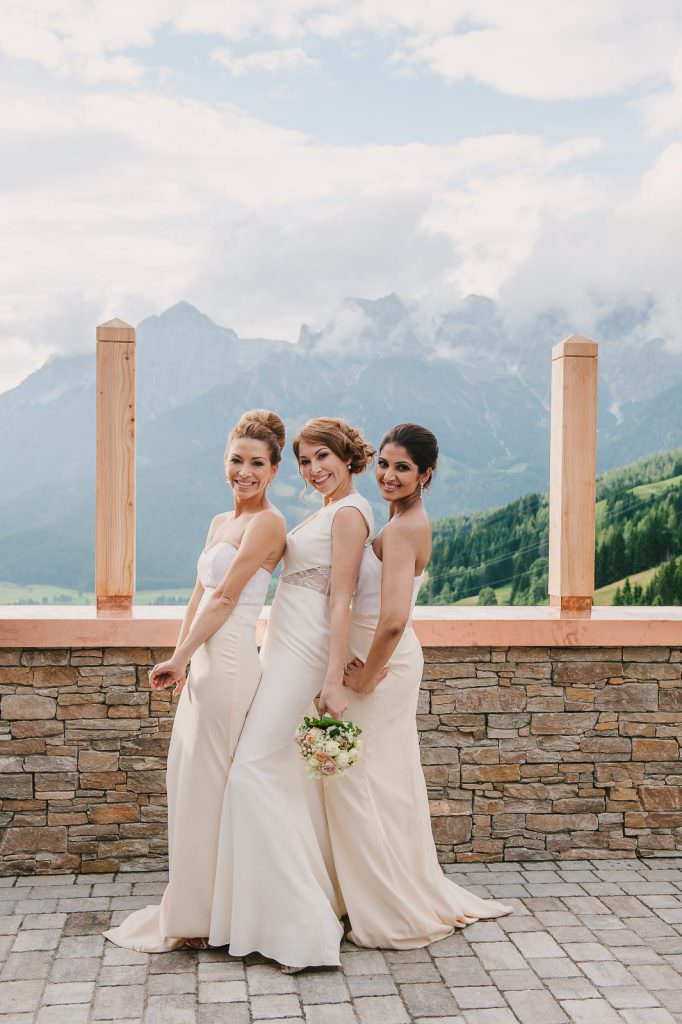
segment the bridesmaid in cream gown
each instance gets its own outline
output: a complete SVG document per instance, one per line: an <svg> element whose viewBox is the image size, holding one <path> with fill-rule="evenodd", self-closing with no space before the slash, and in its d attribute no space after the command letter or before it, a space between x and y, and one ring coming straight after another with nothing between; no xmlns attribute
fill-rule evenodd
<svg viewBox="0 0 682 1024"><path fill-rule="evenodd" d="M149 676L152 689L174 686L180 697L174 721L167 764L169 859L169 882L159 906L149 906L132 913L121 925L104 933L108 939L121 946L147 952L165 952L186 944L201 948L209 935L221 811L226 783L236 745L262 673L254 634L273 571L285 547L285 520L267 499L267 488L277 471L286 436L280 417L264 410L254 410L243 415L231 432L225 454L226 475L234 496L234 511L218 515L211 523L205 546L198 560L197 579L172 659L155 666ZM184 677L191 658L189 676Z"/></svg>
<svg viewBox="0 0 682 1024"><path fill-rule="evenodd" d="M421 766L415 717L424 659L410 620L431 548L431 527L421 496L435 469L438 453L437 440L429 430L413 424L400 424L385 436L378 456L376 476L383 497L389 504L389 523L364 553L351 618L350 650L353 656L344 673L349 695L347 717L362 728L363 748L357 763L342 778L325 780L324 791L334 860L351 927L348 938L359 946L405 949L427 945L474 921L511 913L509 906L471 894L445 877L438 861L432 834L426 787Z"/></svg>
<svg viewBox="0 0 682 1024"><path fill-rule="evenodd" d="M332 865L325 849L326 829L321 802L316 808L317 782L306 775L294 741L294 731L318 694L320 710L342 715L346 704L343 675L349 636L350 604L364 547L373 535L373 519L369 503L354 489L354 475L363 471L375 454L357 431L342 420L325 418L309 421L293 443L302 477L323 496L323 508L289 532L281 579L274 601L262 657L264 674L241 737L226 789L221 825L219 868L215 886L210 944L229 944L231 955L241 956L256 950L291 970L316 965L338 965L342 933Z"/></svg>

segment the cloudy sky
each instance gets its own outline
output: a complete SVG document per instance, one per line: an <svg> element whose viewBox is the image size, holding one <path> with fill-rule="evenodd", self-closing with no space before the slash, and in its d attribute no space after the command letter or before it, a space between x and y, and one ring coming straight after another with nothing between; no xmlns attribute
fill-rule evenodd
<svg viewBox="0 0 682 1024"><path fill-rule="evenodd" d="M320 325L345 295L377 296L392 291L442 309L472 291L493 296L516 322L547 306L562 306L586 332L596 311L620 302L651 302L655 329L682 349L682 5L676 0L353 0L5 0L0 4L0 180L0 390L13 385L53 352L81 351L93 344L94 324L117 314L133 323L184 298L241 334L296 338L301 320Z"/></svg>

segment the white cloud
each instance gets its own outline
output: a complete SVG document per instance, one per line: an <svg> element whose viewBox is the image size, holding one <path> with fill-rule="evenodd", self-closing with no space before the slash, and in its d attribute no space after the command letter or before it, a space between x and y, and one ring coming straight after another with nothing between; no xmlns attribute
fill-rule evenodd
<svg viewBox="0 0 682 1024"><path fill-rule="evenodd" d="M29 176L0 200L0 278L4 293L14 298L13 332L41 344L55 339L50 322L71 303L86 309L91 324L112 314L133 320L185 296L246 333L271 332L295 337L301 318L319 319L346 294L375 294L396 289L410 296L477 284L491 286L524 256L537 230L538 208L546 208L563 182L566 190L600 143L584 138L549 146L536 136L492 136L443 145L328 146L300 132L280 129L229 106L143 93L107 92L50 97L13 90L4 98L0 123L20 163L50 168L48 175ZM79 328L59 339L61 348L89 346L92 331ZM54 151L70 154L65 166L51 160ZM504 192L515 179L518 194Z"/></svg>
<svg viewBox="0 0 682 1024"><path fill-rule="evenodd" d="M666 92L679 74L682 9L678 0L574 0L570 4L540 0L430 0L332 0L196 0L191 4L178 0L34 0L4 0L0 51L14 58L33 61L61 74L77 74L87 80L133 81L143 73L142 52L153 45L157 31L166 26L178 34L202 34L236 42L270 37L280 42L300 41L303 37L340 38L360 31L395 39L394 62L424 68L448 80L474 79L505 93L543 100L624 94L638 86L654 96L662 90L660 121L668 120ZM226 58L243 73L256 68L285 72L310 60L299 46ZM124 53L133 46L141 51L134 59Z"/></svg>
<svg viewBox="0 0 682 1024"><path fill-rule="evenodd" d="M671 65L667 86L651 93L640 100L638 105L644 117L646 126L651 135L679 135L682 130L682 45L680 45L675 58Z"/></svg>
<svg viewBox="0 0 682 1024"><path fill-rule="evenodd" d="M628 296L653 297L661 333L682 335L677 259L682 243L681 147L669 144L640 181L596 174L591 162L604 146L599 139L579 137L551 144L538 134L494 134L442 144L329 145L310 134L273 125L228 104L188 98L140 83L145 48L153 48L157 31L214 34L211 44L239 42L240 57L225 56L235 75L259 68L275 73L311 65L305 50L312 38L373 31L394 42L396 66L430 70L450 80L469 76L507 93L537 97L607 95L634 90L649 131L665 137L681 128L680 8L676 0L607 0L561 5L522 0L512 6L499 0L280 0L182 3L178 0L28 0L3 6L0 52L41 64L56 74L110 82L32 91L24 86L0 88L0 128L8 150L0 169L0 287L8 302L0 311L0 335L11 340L14 364L45 347L71 351L91 345L94 324L115 314L133 321L185 297L242 332L295 337L301 319L320 323L346 294L377 295L391 291L443 306L468 290L498 296L509 316L520 317L552 302L588 317L601 305ZM254 38L260 49L250 54L243 43ZM263 38L276 39L278 48L263 49Z"/></svg>
<svg viewBox="0 0 682 1024"><path fill-rule="evenodd" d="M221 48L211 52L211 61L223 65L237 78L255 72L266 72L271 73L294 72L319 67L319 61L308 56L302 48L293 48L252 52L246 57L237 57L229 49Z"/></svg>
<svg viewBox="0 0 682 1024"><path fill-rule="evenodd" d="M635 0L575 0L570 4L549 4L544 0L527 0L513 4L499 0L461 5L460 11L472 20L463 30L444 34L438 20L412 33L396 51L393 59L420 65L449 80L474 79L507 94L542 100L570 99L623 94L638 84L654 88L670 78L682 30L682 7L667 0L653 0L645 6Z"/></svg>
<svg viewBox="0 0 682 1024"><path fill-rule="evenodd" d="M270 211L255 212L241 219L217 224L189 289L196 303L220 321L239 325L243 332L296 339L301 322L316 323L323 321L345 295L381 295L393 289L403 294L422 295L447 276L454 263L453 245L446 232L424 230L422 223L429 196L404 193L382 197L359 197L353 202L334 201L318 206L314 214L297 207L289 217L283 215L273 218Z"/></svg>
<svg viewBox="0 0 682 1024"><path fill-rule="evenodd" d="M36 370L43 364L52 351L51 346L44 344L34 345L30 340L0 332L0 393L13 387L20 383L27 375Z"/></svg>
<svg viewBox="0 0 682 1024"><path fill-rule="evenodd" d="M539 295L544 304L570 311L575 320L592 327L600 315L617 303L636 305L653 301L653 311L649 321L649 331L664 338L672 348L682 352L682 296L679 289L679 254L682 243L682 143L668 146L634 188L597 195L580 210L574 204L548 211L536 239L524 260L518 263L500 290L503 305L511 319L522 320L537 312Z"/></svg>
<svg viewBox="0 0 682 1024"><path fill-rule="evenodd" d="M142 67L134 60L120 53L131 46L149 46L153 38L151 31L160 24L161 2L154 3L149 0L117 0L115 5L103 0L4 0L0 28L0 52L12 58L39 64L51 71L62 75L75 74L89 82L103 81L134 82L142 75Z"/></svg>

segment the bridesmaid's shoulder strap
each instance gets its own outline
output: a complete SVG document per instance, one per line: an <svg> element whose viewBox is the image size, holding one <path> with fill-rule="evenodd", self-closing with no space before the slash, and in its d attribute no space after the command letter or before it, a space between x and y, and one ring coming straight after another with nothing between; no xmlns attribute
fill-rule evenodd
<svg viewBox="0 0 682 1024"><path fill-rule="evenodd" d="M332 514L330 518L330 527L337 512L343 507L352 507L357 508L365 520L369 531L368 542L374 539L374 517L372 509L366 498L361 494L354 492L332 504Z"/></svg>

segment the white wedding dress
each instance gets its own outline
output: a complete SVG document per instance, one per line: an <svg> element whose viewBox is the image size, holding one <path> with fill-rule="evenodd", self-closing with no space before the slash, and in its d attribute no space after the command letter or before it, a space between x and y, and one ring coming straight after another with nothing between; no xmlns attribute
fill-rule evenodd
<svg viewBox="0 0 682 1024"><path fill-rule="evenodd" d="M229 944L231 955L240 956L256 951L283 964L298 967L340 964L341 907L337 893L319 784L307 774L294 740L294 732L321 688L327 668L329 645L328 593L332 553L332 525L337 511L350 506L356 508L367 522L370 540L373 534L373 516L368 502L356 492L328 505L289 533L281 580L274 601L262 656L263 675L236 752L225 793L209 941L213 945Z"/></svg>

